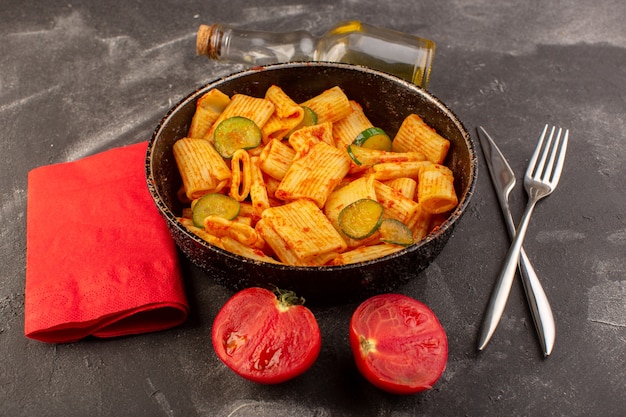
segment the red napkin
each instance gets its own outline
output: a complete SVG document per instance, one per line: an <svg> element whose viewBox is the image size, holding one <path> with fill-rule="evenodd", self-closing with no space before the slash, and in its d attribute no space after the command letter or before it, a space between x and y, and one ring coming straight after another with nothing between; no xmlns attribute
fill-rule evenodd
<svg viewBox="0 0 626 417"><path fill-rule="evenodd" d="M77 161L40 167L29 172L28 181L26 285L25 300L25 335L30 338L55 343L72 342L88 336L109 337L161 330L178 325L187 319L188 305L182 282L175 244L147 189L144 170L147 142L110 150Z"/></svg>

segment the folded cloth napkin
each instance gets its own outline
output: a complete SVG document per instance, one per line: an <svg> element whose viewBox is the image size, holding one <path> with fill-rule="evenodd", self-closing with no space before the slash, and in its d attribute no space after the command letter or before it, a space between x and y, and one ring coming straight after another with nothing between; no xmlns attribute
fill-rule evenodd
<svg viewBox="0 0 626 417"><path fill-rule="evenodd" d="M110 337L161 330L178 325L187 318L188 305L182 281L175 244L147 189L144 171L147 142L109 150L77 161L40 167L29 172L28 181L25 310L25 335L30 338L53 343L74 342L87 336Z"/></svg>

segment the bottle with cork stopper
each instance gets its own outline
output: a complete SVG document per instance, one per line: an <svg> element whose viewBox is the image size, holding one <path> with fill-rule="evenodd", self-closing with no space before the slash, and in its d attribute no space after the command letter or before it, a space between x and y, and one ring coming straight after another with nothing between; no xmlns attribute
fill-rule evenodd
<svg viewBox="0 0 626 417"><path fill-rule="evenodd" d="M306 31L272 32L245 30L223 24L201 25L197 31L196 50L198 55L205 55L211 60L261 66L276 63L302 61L322 61L352 63L380 70L398 76L424 88L428 85L435 48L433 41L398 31L374 26L358 21L343 21L329 29L324 35L317 37Z"/></svg>

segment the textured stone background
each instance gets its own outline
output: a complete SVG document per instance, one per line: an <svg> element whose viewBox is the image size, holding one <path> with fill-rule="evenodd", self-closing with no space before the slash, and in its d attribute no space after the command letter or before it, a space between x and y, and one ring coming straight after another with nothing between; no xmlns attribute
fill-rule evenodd
<svg viewBox="0 0 626 417"><path fill-rule="evenodd" d="M626 4L620 0L507 1L409 0L228 1L45 1L4 0L0 12L0 170L1 175L0 292L0 416L419 416L436 415L447 416L622 416L626 408L626 297L625 152ZM426 302L438 315L450 338L449 366L433 390L409 397L388 396L361 380L352 362L346 332L354 304L315 309L323 335L323 349L314 367L298 379L279 386L260 386L240 380L218 361L210 345L211 320L230 293L184 262L186 284L193 308L188 323L169 331L111 340L91 339L68 345L47 345L23 337L23 319L27 172L37 166L79 158L106 149L149 139L161 116L182 97L204 83L244 67L220 64L195 56L195 30L200 23L224 22L261 30L309 30L319 34L337 20L356 19L434 39L438 48L429 90L453 109L473 135L480 124L492 133L520 179L544 123L556 124L571 129L570 146L564 173L556 193L537 207L525 245L551 300L557 322L557 343L552 357L543 360L521 286L515 284L502 322L486 352L476 353L476 337L487 299L509 242L481 153L478 185L469 210L443 252L428 269L398 291ZM519 184L510 201L517 219L527 198Z"/></svg>

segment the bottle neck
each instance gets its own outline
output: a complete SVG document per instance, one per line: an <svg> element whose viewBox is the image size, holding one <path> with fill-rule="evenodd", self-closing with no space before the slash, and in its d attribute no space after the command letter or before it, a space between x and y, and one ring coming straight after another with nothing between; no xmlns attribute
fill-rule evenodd
<svg viewBox="0 0 626 417"><path fill-rule="evenodd" d="M196 48L198 55L205 55L213 60L243 63L251 65L264 65L282 62L303 61L312 60L317 41L310 33L303 31L284 32L280 33L257 31L243 30L220 24L201 25L198 31Z"/></svg>

